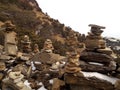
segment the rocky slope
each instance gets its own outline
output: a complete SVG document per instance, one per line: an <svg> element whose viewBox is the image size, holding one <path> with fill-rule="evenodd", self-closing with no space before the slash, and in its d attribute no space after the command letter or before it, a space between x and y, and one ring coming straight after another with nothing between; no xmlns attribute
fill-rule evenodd
<svg viewBox="0 0 120 90"><path fill-rule="evenodd" d="M26 34L29 35L32 42L32 46L35 43L39 44L39 48L41 49L43 45L43 42L48 38L52 39L55 50L54 52L59 53L63 55L64 55L70 45L67 45L68 42L69 44L72 40L73 43L77 43L77 41L75 41L75 38L77 38L79 42L83 42L85 39L85 35L81 35L80 33L76 32L69 27L66 27L63 23L62 25L59 21L52 18L48 15L42 12L41 8L40 8L35 0L0 0L0 27L5 21L10 20L16 25L16 30L18 38L18 41L20 41L22 37ZM105 38L108 44L106 45L114 47L115 45L115 47L111 49L113 49L118 53L120 53L120 40L112 41L110 41L114 39L112 38ZM3 34L4 32L0 30L0 44L3 44L4 42L4 36ZM117 51L115 50L118 49ZM73 36L71 36L72 34ZM74 37L74 40L73 38Z"/></svg>
<svg viewBox="0 0 120 90"><path fill-rule="evenodd" d="M11 20L16 26L16 31L18 35L18 40L20 40L23 36L25 34L29 35L31 39L32 42L33 40L33 44L36 43L38 43L41 49L43 45L43 41L47 38L48 38L52 39L54 46L56 50L55 52L64 54L67 48L65 46L67 40L68 42L67 37L68 39L70 35L69 32L74 33L78 36L79 36L79 40L81 40L81 36L78 32L74 32L70 27L66 27L65 25L60 23L59 21L52 18L48 15L42 12L42 11L39 7L36 1L34 0L0 0L0 25L1 25L7 20ZM3 43L4 39L2 30L0 33L1 39L0 43L4 44ZM62 49L59 49L60 48Z"/></svg>

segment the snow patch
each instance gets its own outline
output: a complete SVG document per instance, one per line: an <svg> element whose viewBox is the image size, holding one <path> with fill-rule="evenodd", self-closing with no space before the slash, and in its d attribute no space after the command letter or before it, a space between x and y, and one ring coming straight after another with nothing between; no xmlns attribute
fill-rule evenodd
<svg viewBox="0 0 120 90"><path fill-rule="evenodd" d="M30 84L27 79L24 83L27 87L31 88L30 85Z"/></svg>
<svg viewBox="0 0 120 90"><path fill-rule="evenodd" d="M34 61L36 62L33 63L38 64L43 64L40 62Z"/></svg>
<svg viewBox="0 0 120 90"><path fill-rule="evenodd" d="M120 46L116 46L112 48L116 49L114 50L120 50Z"/></svg>
<svg viewBox="0 0 120 90"><path fill-rule="evenodd" d="M53 79L49 80L49 83L52 84L53 84Z"/></svg>
<svg viewBox="0 0 120 90"><path fill-rule="evenodd" d="M44 88L44 86L41 87L37 90L48 90Z"/></svg>
<svg viewBox="0 0 120 90"><path fill-rule="evenodd" d="M94 72L82 72L85 77L91 77L95 76L95 77L100 79L105 80L112 83L113 84L115 84L116 81L120 79L117 78L108 76L100 73Z"/></svg>
<svg viewBox="0 0 120 90"><path fill-rule="evenodd" d="M32 69L33 71L37 69L36 68L33 62L31 62Z"/></svg>
<svg viewBox="0 0 120 90"><path fill-rule="evenodd" d="M103 66L103 64L94 62L87 62L90 64L96 65Z"/></svg>

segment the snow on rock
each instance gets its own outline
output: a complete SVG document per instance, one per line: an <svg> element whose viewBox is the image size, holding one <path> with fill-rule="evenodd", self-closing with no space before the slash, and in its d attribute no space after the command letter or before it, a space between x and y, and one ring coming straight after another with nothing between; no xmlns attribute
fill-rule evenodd
<svg viewBox="0 0 120 90"><path fill-rule="evenodd" d="M116 81L120 79L114 77L110 77L106 75L100 73L94 72L82 72L85 77L93 77L94 76L99 79L105 80L112 83L113 84L115 84Z"/></svg>
<svg viewBox="0 0 120 90"><path fill-rule="evenodd" d="M27 79L24 83L25 85L31 89L30 84Z"/></svg>
<svg viewBox="0 0 120 90"><path fill-rule="evenodd" d="M33 62L31 62L32 70L36 70L36 68Z"/></svg>
<svg viewBox="0 0 120 90"><path fill-rule="evenodd" d="M49 76L51 75L47 73L47 74L44 75Z"/></svg>
<svg viewBox="0 0 120 90"><path fill-rule="evenodd" d="M49 83L52 84L53 84L53 79L49 80Z"/></svg>
<svg viewBox="0 0 120 90"><path fill-rule="evenodd" d="M120 46L116 46L112 48L116 49L114 50L120 50Z"/></svg>
<svg viewBox="0 0 120 90"><path fill-rule="evenodd" d="M117 39L111 38L107 39L112 42L118 42Z"/></svg>
<svg viewBox="0 0 120 90"><path fill-rule="evenodd" d="M44 86L41 87L37 90L48 90L44 88Z"/></svg>
<svg viewBox="0 0 120 90"><path fill-rule="evenodd" d="M41 82L38 84L42 86L37 90L48 90L46 89L45 88L42 82Z"/></svg>
<svg viewBox="0 0 120 90"><path fill-rule="evenodd" d="M40 62L34 61L36 62L33 63L38 64L43 64Z"/></svg>
<svg viewBox="0 0 120 90"><path fill-rule="evenodd" d="M87 62L90 64L96 65L103 66L103 64L94 62Z"/></svg>
<svg viewBox="0 0 120 90"><path fill-rule="evenodd" d="M120 40L120 39L115 38L111 37L104 37L107 39L112 42L119 42Z"/></svg>

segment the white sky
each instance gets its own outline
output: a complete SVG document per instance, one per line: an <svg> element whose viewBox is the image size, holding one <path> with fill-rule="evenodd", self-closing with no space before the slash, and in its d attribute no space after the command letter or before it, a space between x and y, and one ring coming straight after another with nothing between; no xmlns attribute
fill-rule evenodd
<svg viewBox="0 0 120 90"><path fill-rule="evenodd" d="M38 3L43 12L47 12L50 17L56 19L58 19L62 24L63 22L66 26L70 26L73 30L78 31L78 32L87 34L87 33L90 29L90 27L88 27L88 24L95 24L103 26L107 27L106 28L104 31L103 36L110 36L120 38L120 0L37 0Z"/></svg>

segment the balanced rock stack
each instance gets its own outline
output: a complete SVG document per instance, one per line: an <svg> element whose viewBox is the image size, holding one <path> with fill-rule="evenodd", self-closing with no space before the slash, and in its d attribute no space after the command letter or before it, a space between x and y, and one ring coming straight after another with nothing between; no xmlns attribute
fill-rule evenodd
<svg viewBox="0 0 120 90"><path fill-rule="evenodd" d="M4 30L5 34L4 32L5 39L5 43L4 41L5 48L4 49L6 54L12 56L16 56L18 50L17 46L16 35L18 35L14 32L15 28L15 24L14 26L11 21L6 21L4 25L2 25L2 29L3 27L5 31Z"/></svg>
<svg viewBox="0 0 120 90"><path fill-rule="evenodd" d="M88 36L86 38L85 45L86 43L86 48L89 50L100 49L104 49L106 46L105 42L102 37L101 35L103 31L103 30L100 29L105 29L105 27L94 25L90 24L89 26L91 26L91 32L88 32Z"/></svg>
<svg viewBox="0 0 120 90"><path fill-rule="evenodd" d="M108 55L112 55L113 53L113 51L109 48L106 47L106 43L102 36L101 35L103 32L104 31L100 29L105 29L105 27L92 24L88 25L91 27L91 32L88 32L88 34L86 38L85 45L86 43L86 48L88 51L92 50L90 51L95 51L99 53L107 54Z"/></svg>
<svg viewBox="0 0 120 90"><path fill-rule="evenodd" d="M78 42L79 44L78 39L76 33L74 31L70 30L69 34L68 32L69 37L67 37L67 45L70 46L77 46Z"/></svg>
<svg viewBox="0 0 120 90"><path fill-rule="evenodd" d="M25 85L23 81L24 76L23 73L22 75L20 71L16 71L16 72L11 71L8 75L8 78L4 79L3 78L3 83L2 90L8 90L6 89L15 90L32 90L30 88Z"/></svg>
<svg viewBox="0 0 120 90"><path fill-rule="evenodd" d="M31 50L31 45L30 47L31 43L31 42L28 35L24 35L24 37L22 41L21 40L22 46L22 52L25 53L29 53L33 50Z"/></svg>
<svg viewBox="0 0 120 90"><path fill-rule="evenodd" d="M39 48L38 44L34 44L34 48L33 53L35 53L35 54L40 52L39 49Z"/></svg>
<svg viewBox="0 0 120 90"><path fill-rule="evenodd" d="M116 64L114 60L114 59L113 55L114 57L113 51L109 48L106 47L106 44L101 35L103 31L103 30L100 29L105 29L105 27L91 24L89 25L91 28L91 32L89 32L86 38L85 44L86 46L86 50L82 53L80 59L81 57L81 60L85 61L84 64L85 65L82 65L83 70L88 71L94 71L103 73L107 73L112 71L116 69Z"/></svg>
<svg viewBox="0 0 120 90"><path fill-rule="evenodd" d="M47 90L51 90L50 87L51 89L51 85L49 81L51 79L58 77L59 66L62 66L59 64L63 63L63 64L65 63L61 61L65 59L65 57L58 54L56 54L53 52L54 48L51 40L50 39L46 39L46 41L44 43L43 48L40 52L40 53L35 54L31 59L32 60L35 67L34 73L35 73L32 78L36 81L36 80L43 83L43 84Z"/></svg>
<svg viewBox="0 0 120 90"><path fill-rule="evenodd" d="M54 48L52 44L52 41L50 39L46 39L45 43L44 41L44 45L42 51L42 52L46 52L51 53L53 52Z"/></svg>
<svg viewBox="0 0 120 90"><path fill-rule="evenodd" d="M58 55L60 54L56 54L53 52L54 48L51 40L50 39L46 39L46 41L44 43L43 50L42 48L41 52L36 54L32 59L33 60L36 67L36 69L40 70L44 70L42 67L46 65L47 65L48 69L54 64L59 62L60 61L66 57L62 56ZM53 67L52 68L53 70Z"/></svg>
<svg viewBox="0 0 120 90"><path fill-rule="evenodd" d="M4 76L4 71L6 68L6 67L5 63L0 61L0 82L1 82Z"/></svg>
<svg viewBox="0 0 120 90"><path fill-rule="evenodd" d="M64 75L64 80L67 85L69 85L69 88L71 88L67 90L120 90L119 85L119 79L112 76L113 72L115 72L116 68L116 62L114 60L113 53L111 49L107 49L106 44L101 35L103 31L100 29L104 29L105 27L90 24L89 26L91 26L91 31L86 38L85 45L86 45L86 49L81 53L78 55L74 53L72 54L71 52L71 55L68 59L68 61L65 66L65 71L66 73ZM82 73L80 74L76 73L78 72ZM80 58L80 59L77 58L81 57ZM79 69L78 67L79 65Z"/></svg>
<svg viewBox="0 0 120 90"><path fill-rule="evenodd" d="M76 74L74 73L79 73L81 70L80 66L79 68L80 63L79 60L80 54L76 51L71 51L73 52L69 52L68 60L65 66L65 72L67 73Z"/></svg>

